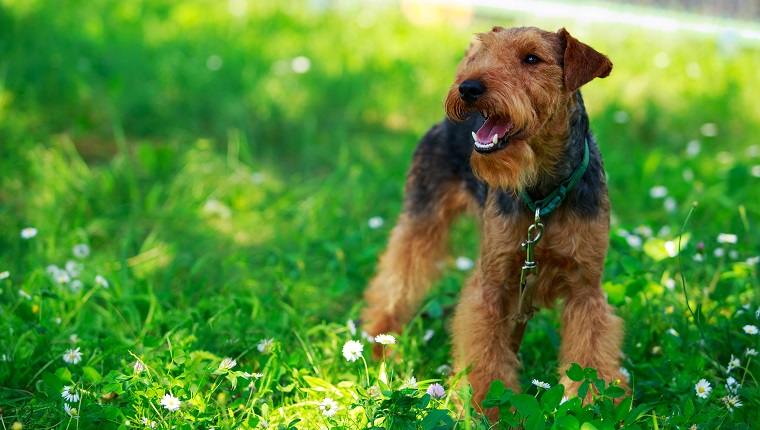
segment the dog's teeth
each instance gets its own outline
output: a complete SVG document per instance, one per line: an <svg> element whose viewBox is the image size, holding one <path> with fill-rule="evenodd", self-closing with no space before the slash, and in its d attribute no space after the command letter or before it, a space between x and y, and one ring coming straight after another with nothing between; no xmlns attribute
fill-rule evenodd
<svg viewBox="0 0 760 430"><path fill-rule="evenodd" d="M496 133L493 137L492 142L494 145L497 144L498 140L498 136Z"/></svg>
<svg viewBox="0 0 760 430"><path fill-rule="evenodd" d="M473 130L472 135L472 136L474 140L475 141L477 142L478 140L475 132Z"/></svg>

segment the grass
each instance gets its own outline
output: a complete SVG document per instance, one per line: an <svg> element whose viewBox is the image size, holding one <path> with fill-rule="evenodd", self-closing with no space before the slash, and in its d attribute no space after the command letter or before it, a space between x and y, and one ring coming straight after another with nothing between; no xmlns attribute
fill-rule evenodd
<svg viewBox="0 0 760 430"><path fill-rule="evenodd" d="M3 428L224 428L272 427L399 428L487 428L474 410L457 406L466 395L440 367L449 363L447 313L469 271L456 269L456 257L476 258L477 230L471 219L456 224L445 274L408 331L396 339L404 361L346 361L341 350L348 340L362 340L347 323L357 318L362 293L400 209L405 171L418 137L442 116L441 100L469 35L496 23L482 16L466 27L442 25L413 26L394 9L321 10L312 3L249 2L244 16L230 15L227 2L61 2L4 0L0 7L0 273L0 366L0 418ZM626 323L625 366L632 376L633 396L615 408L610 400L621 395L612 389L588 407L574 401L559 406L556 369L559 338L557 312L543 311L531 323L522 348L524 396L493 386L491 402L503 409L505 425L599 428L754 428L758 419L757 358L745 352L760 349L758 338L742 329L758 323L759 181L760 88L755 83L760 63L759 48L732 40L545 21L532 22L547 29L567 25L571 33L609 55L616 66L611 76L583 89L608 172L614 219L604 287ZM741 407L726 408L727 378L736 379ZM180 410L168 411L159 401L168 393L182 401ZM423 394L436 381L447 390L442 400ZM707 399L696 396L695 385L703 378L712 385ZM336 401L337 413L329 418L320 407L328 396ZM65 352L78 348L83 357L76 365L62 360ZM596 384L593 371L580 369L574 377ZM63 401L64 385L80 396L76 401ZM75 257L73 247L86 244L89 256ZM523 25L525 21L499 18L498 25ZM532 378L551 384L550 391L532 386ZM36 227L36 236L23 240L21 230ZM235 367L219 367L225 357L236 359ZM400 388L414 375L419 388ZM385 221L378 229L367 224L374 216ZM59 282L68 263L68 282Z"/></svg>

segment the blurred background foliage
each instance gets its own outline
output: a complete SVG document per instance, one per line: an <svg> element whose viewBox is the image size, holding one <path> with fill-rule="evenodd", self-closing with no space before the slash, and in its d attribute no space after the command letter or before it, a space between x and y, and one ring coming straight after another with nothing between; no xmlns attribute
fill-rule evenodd
<svg viewBox="0 0 760 430"><path fill-rule="evenodd" d="M757 152L760 88L755 82L760 65L758 46L730 33L711 35L661 32L617 25L510 15L458 6L401 7L366 3L292 2L143 1L4 1L0 10L0 162L4 260L19 246L16 232L26 225L43 226L59 240L86 238L95 245L119 247L118 255L131 258L153 251L156 268L170 266L190 277L217 277L220 284L278 279L281 283L295 274L311 279L339 265L347 276L310 288L348 306L356 302L386 233L368 235L365 220L377 214L392 223L399 208L405 170L418 137L444 114L440 104L471 33L492 27L535 24L550 29L566 26L574 35L610 56L616 66L610 78L592 83L584 91L607 166L615 217L623 225L648 224L678 228L693 200L705 200L691 227L737 231L744 228L738 209L741 205L747 218L756 218ZM647 192L654 185L667 185L678 209L668 213ZM215 220L203 208L209 198L231 209ZM271 278L251 273L275 268L286 271ZM184 289L172 289L178 297L188 297ZM469 236L473 228L464 226L462 236ZM330 261L339 249L340 261ZM471 255L475 247L462 245Z"/></svg>
<svg viewBox="0 0 760 430"><path fill-rule="evenodd" d="M572 34L610 56L616 66L610 78L592 83L583 91L606 162L615 218L621 226L679 227L692 201L703 201L690 226L697 231L746 231L749 219L757 219L758 149L760 87L755 83L760 64L758 44L729 32L710 35L661 31L582 20L572 21L453 6L375 3L200 1L4 1L0 5L0 136L2 259L14 269L22 263L12 256L20 247L17 231L29 224L44 228L46 240L73 242L83 240L123 256L121 264L162 280L159 292L183 301L194 296L180 286L186 276L218 284L265 283L287 290L292 278L309 279L306 290L337 305L354 306L400 206L404 173L418 137L443 116L441 101L471 34L496 25L538 25L551 30L566 25ZM473 225L465 223L454 237L454 251L474 255ZM670 212L649 195L649 188L665 184L676 205ZM370 233L365 220L378 214L388 221L383 231ZM300 303L318 314L326 310L323 300ZM748 248L758 245L757 233L747 235ZM324 276L338 269L341 276Z"/></svg>

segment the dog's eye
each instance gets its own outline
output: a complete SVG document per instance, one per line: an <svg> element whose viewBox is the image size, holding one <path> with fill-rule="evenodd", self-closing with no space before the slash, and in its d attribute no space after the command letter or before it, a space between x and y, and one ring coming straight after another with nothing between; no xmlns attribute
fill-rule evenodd
<svg viewBox="0 0 760 430"><path fill-rule="evenodd" d="M532 65L538 64L541 60L539 57L533 54L528 54L523 60L524 63Z"/></svg>

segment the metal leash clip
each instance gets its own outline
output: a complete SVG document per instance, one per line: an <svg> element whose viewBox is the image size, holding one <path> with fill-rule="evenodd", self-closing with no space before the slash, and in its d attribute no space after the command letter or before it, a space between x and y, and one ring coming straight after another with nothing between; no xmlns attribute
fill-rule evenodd
<svg viewBox="0 0 760 430"><path fill-rule="evenodd" d="M528 283L528 277L532 274L537 276L537 263L535 260L535 247L542 237L544 226L540 221L540 208L536 208L534 223L529 227L527 240L521 244L526 253L526 259L521 271L520 286L520 296L518 312L514 317L518 322L526 322L532 317L535 310L532 304L535 282Z"/></svg>
<svg viewBox="0 0 760 430"><path fill-rule="evenodd" d="M521 284L521 295L527 282L527 276L530 274L537 274L537 263L534 259L535 255L535 246L542 237L544 226L540 221L540 208L536 209L534 224L531 225L528 230L528 239L521 244L522 249L526 251L526 258L524 266L522 268L520 286Z"/></svg>

